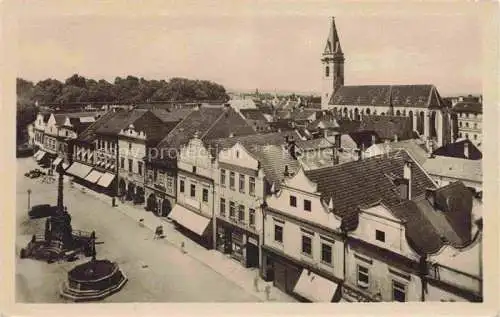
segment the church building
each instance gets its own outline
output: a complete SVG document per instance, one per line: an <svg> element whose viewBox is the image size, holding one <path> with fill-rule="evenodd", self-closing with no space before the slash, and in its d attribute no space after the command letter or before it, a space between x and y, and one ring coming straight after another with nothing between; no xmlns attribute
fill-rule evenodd
<svg viewBox="0 0 500 317"><path fill-rule="evenodd" d="M377 115L382 116L406 116L412 118L412 128L424 140L433 141L435 146L441 146L453 142L451 109L442 100L435 86L431 84L417 85L364 85L348 86L344 85L344 57L334 19L332 18L329 33L321 60L323 71L322 84L321 109L330 110L336 115L356 120L362 120L363 116Z"/></svg>

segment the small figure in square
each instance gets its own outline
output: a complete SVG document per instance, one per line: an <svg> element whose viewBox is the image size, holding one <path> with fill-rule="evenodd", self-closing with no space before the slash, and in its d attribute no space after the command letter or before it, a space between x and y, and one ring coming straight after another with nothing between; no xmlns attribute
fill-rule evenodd
<svg viewBox="0 0 500 317"><path fill-rule="evenodd" d="M259 292L259 277L258 272L254 278L254 285L255 291Z"/></svg>
<svg viewBox="0 0 500 317"><path fill-rule="evenodd" d="M154 239L159 239L163 238L163 227L164 226L160 225L156 227Z"/></svg>
<svg viewBox="0 0 500 317"><path fill-rule="evenodd" d="M268 300L270 300L271 287L268 283L268 286L267 284L265 288L266 298Z"/></svg>

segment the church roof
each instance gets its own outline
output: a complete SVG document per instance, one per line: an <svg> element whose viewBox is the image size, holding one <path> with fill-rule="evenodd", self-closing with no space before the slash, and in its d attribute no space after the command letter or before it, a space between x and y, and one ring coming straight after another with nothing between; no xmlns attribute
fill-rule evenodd
<svg viewBox="0 0 500 317"><path fill-rule="evenodd" d="M341 86L331 98L329 104L334 105L345 105L376 106L412 107L425 108L441 108L443 104L435 85L362 85L358 86Z"/></svg>

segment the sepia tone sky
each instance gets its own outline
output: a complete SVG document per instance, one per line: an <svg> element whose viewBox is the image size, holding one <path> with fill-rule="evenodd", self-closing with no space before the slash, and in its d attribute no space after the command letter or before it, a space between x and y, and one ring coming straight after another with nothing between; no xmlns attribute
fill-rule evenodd
<svg viewBox="0 0 500 317"><path fill-rule="evenodd" d="M92 78L113 81L116 76L132 75L149 79L167 79L173 76L214 80L230 89L239 89L276 91L318 92L321 87L320 57L327 37L330 20L327 16L307 15L218 16L147 16L73 15L45 17L39 14L20 16L17 27L18 53L18 76L35 82L49 77L63 80L75 73ZM482 62L482 31L478 19L473 15L454 15L358 16L354 15L336 16L336 23L345 57L345 84L435 84L442 95L481 92Z"/></svg>

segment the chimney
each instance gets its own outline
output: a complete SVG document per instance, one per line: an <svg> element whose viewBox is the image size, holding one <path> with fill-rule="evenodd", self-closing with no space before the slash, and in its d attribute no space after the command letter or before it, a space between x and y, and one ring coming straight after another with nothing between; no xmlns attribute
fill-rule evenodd
<svg viewBox="0 0 500 317"><path fill-rule="evenodd" d="M360 148L356 149L356 151L358 155L358 161L361 161L362 159L363 154L361 153L363 153L362 149L358 149Z"/></svg>
<svg viewBox="0 0 500 317"><path fill-rule="evenodd" d="M398 136L396 133L394 136L394 142L398 142Z"/></svg>
<svg viewBox="0 0 500 317"><path fill-rule="evenodd" d="M425 193L425 197L432 206L435 207L435 189L431 188L427 188Z"/></svg>
<svg viewBox="0 0 500 317"><path fill-rule="evenodd" d="M339 161L338 150L337 146L334 146L332 150L333 152L333 164L335 165L339 164Z"/></svg>
<svg viewBox="0 0 500 317"><path fill-rule="evenodd" d="M465 141L464 144L464 157L467 159L469 159L469 146L468 141Z"/></svg>
<svg viewBox="0 0 500 317"><path fill-rule="evenodd" d="M376 144L376 138L375 134L372 134L371 139L371 143L372 145Z"/></svg>
<svg viewBox="0 0 500 317"><path fill-rule="evenodd" d="M232 132L229 133L229 138L233 138L234 137L234 133Z"/></svg>
<svg viewBox="0 0 500 317"><path fill-rule="evenodd" d="M285 178L286 177L290 176L288 165L285 165L284 174Z"/></svg>
<svg viewBox="0 0 500 317"><path fill-rule="evenodd" d="M412 197L412 163L411 161L407 161L404 163L403 178L408 181L408 196L407 194L408 199L411 199Z"/></svg>

